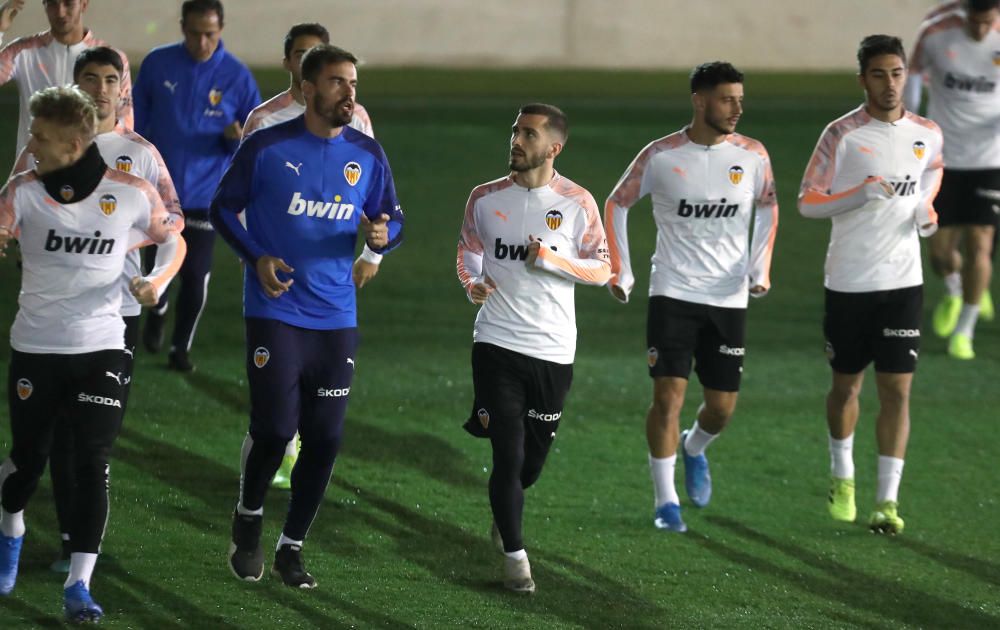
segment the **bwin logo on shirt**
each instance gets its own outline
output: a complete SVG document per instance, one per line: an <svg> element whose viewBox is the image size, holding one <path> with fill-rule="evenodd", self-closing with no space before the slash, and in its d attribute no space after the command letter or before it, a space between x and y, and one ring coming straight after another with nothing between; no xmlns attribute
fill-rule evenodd
<svg viewBox="0 0 1000 630"><path fill-rule="evenodd" d="M739 209L739 204L728 204L725 198L720 199L718 203L693 204L682 198L679 203L678 212L679 216L683 217L706 218L725 218L735 216Z"/></svg>
<svg viewBox="0 0 1000 630"><path fill-rule="evenodd" d="M354 205L347 203L339 203L342 199L340 195L336 195L333 202L315 201L303 199L300 192L294 192L287 213L293 215L303 215L320 219L325 218L332 220L349 220L353 217Z"/></svg>
<svg viewBox="0 0 1000 630"><path fill-rule="evenodd" d="M911 196L916 194L916 189L917 181L908 175L906 175L903 181L895 181L889 180L888 183L892 186L896 196Z"/></svg>
<svg viewBox="0 0 1000 630"><path fill-rule="evenodd" d="M496 238L495 243L494 257L498 260L502 260L508 258L512 260L526 260L528 252L528 246L524 244L518 245L508 245L503 243L500 238Z"/></svg>
<svg viewBox="0 0 1000 630"><path fill-rule="evenodd" d="M116 239L100 239L101 231L94 232L94 238L74 236L73 237L57 235L54 229L50 229L47 236L44 247L46 251L52 252L63 251L67 253L104 255L112 253Z"/></svg>

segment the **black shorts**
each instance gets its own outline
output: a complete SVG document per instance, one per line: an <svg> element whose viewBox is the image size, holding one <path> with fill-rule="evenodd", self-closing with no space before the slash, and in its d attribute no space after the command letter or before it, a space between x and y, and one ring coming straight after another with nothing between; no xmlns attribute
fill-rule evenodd
<svg viewBox="0 0 1000 630"><path fill-rule="evenodd" d="M323 439L339 436L346 412L354 370L354 359L358 341L357 329L312 330L297 327L276 320L260 318L246 318L246 365L251 403L250 434L291 440L299 430L305 439L308 433Z"/></svg>
<svg viewBox="0 0 1000 630"><path fill-rule="evenodd" d="M652 296L649 300L647 320L647 358L650 377L673 377L688 378L694 361L694 368L703 387L721 391L734 392L739 391L745 347L746 308L729 308L699 304L662 296Z"/></svg>
<svg viewBox="0 0 1000 630"><path fill-rule="evenodd" d="M1000 215L1000 169L968 170L945 169L939 193L933 203L938 216L939 225L943 227L962 225L978 225L997 226Z"/></svg>
<svg viewBox="0 0 1000 630"><path fill-rule="evenodd" d="M923 296L922 285L893 290L858 293L848 293L826 290L823 328L826 341L826 352L830 365L834 371L845 374L858 374L874 361L876 371L888 373L911 373L915 371L920 347L920 330Z"/></svg>
<svg viewBox="0 0 1000 630"><path fill-rule="evenodd" d="M534 358L487 343L473 343L472 367L475 398L470 416L463 427L476 437L489 437L491 426L507 422L524 422L526 434L546 448L550 445L558 429L565 401L571 386L573 375L573 364L560 364Z"/></svg>

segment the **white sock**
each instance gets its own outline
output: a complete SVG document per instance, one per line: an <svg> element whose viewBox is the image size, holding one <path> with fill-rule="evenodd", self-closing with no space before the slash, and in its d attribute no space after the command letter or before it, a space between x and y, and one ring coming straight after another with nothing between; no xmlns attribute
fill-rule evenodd
<svg viewBox="0 0 1000 630"><path fill-rule="evenodd" d="M304 541L298 540L293 540L287 537L282 533L279 538L276 547L276 551L280 549L283 545L293 545L298 547L301 549Z"/></svg>
<svg viewBox="0 0 1000 630"><path fill-rule="evenodd" d="M12 513L0 508L0 533L8 537L18 538L24 535L26 530L24 522L24 510Z"/></svg>
<svg viewBox="0 0 1000 630"><path fill-rule="evenodd" d="M701 429L697 419L696 419L690 430L684 443L684 450L690 456L696 457L702 454L710 443L717 438L719 434L710 434Z"/></svg>
<svg viewBox="0 0 1000 630"><path fill-rule="evenodd" d="M668 503L679 504L679 498L675 486L676 454L666 458L655 458L652 454L648 454L651 477L654 485L654 509Z"/></svg>
<svg viewBox="0 0 1000 630"><path fill-rule="evenodd" d="M879 455L878 460L878 480L876 502L879 503L886 501L898 502L898 491L905 460L892 457Z"/></svg>
<svg viewBox="0 0 1000 630"><path fill-rule="evenodd" d="M75 552L71 554L69 574L63 588L67 588L79 581L83 581L86 588L89 590L91 578L99 555L95 553L81 553Z"/></svg>
<svg viewBox="0 0 1000 630"><path fill-rule="evenodd" d="M504 552L505 556L511 559L516 560L527 559L527 555L526 550L522 548L522 549L516 551L510 552Z"/></svg>
<svg viewBox="0 0 1000 630"><path fill-rule="evenodd" d="M237 506L237 513L241 515L250 516L263 516L263 507L256 510L250 510L244 507L240 501Z"/></svg>
<svg viewBox="0 0 1000 630"><path fill-rule="evenodd" d="M829 447L831 463L831 475L836 478L841 479L854 479L853 445L854 437L853 433L846 438L839 440L829 436Z"/></svg>
<svg viewBox="0 0 1000 630"><path fill-rule="evenodd" d="M956 271L945 275L943 279L947 294L952 297L962 296L962 280L960 272Z"/></svg>
<svg viewBox="0 0 1000 630"><path fill-rule="evenodd" d="M295 436L287 443L284 455L287 457L296 457L298 453L297 442L298 444L298 432Z"/></svg>
<svg viewBox="0 0 1000 630"><path fill-rule="evenodd" d="M971 339L974 335L974 330L976 322L978 318L980 308L979 304L971 305L963 302L962 306L954 334L962 334L967 336Z"/></svg>

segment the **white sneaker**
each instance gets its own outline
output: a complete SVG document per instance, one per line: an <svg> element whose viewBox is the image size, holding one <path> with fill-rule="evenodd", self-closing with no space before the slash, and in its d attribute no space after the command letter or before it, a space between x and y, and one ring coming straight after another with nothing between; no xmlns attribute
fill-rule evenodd
<svg viewBox="0 0 1000 630"><path fill-rule="evenodd" d="M529 595L535 593L535 584L531 576L531 571L528 558L514 559L505 556L505 563L504 567L505 573L504 587L519 594Z"/></svg>

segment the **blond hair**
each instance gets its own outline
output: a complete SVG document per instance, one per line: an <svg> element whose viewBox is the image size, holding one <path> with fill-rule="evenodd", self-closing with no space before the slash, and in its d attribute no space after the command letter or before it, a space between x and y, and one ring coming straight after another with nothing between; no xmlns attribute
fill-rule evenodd
<svg viewBox="0 0 1000 630"><path fill-rule="evenodd" d="M31 96L29 103L29 110L32 118L41 118L80 135L87 144L95 138L98 121L97 107L91 97L76 86L66 86L64 87L49 87L38 91Z"/></svg>

